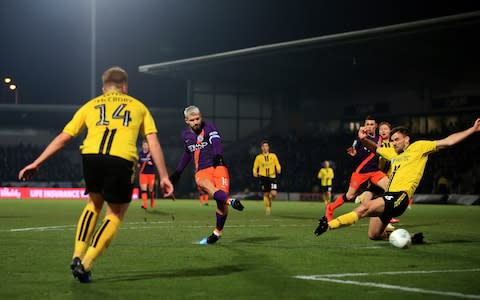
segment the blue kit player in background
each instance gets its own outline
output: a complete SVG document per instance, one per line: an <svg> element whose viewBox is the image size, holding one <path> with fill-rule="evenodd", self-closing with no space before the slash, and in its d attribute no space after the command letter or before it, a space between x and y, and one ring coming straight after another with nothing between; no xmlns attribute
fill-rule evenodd
<svg viewBox="0 0 480 300"><path fill-rule="evenodd" d="M153 160L150 151L148 141L144 140L142 143L142 149L139 153L138 168L139 177L140 193L142 201L142 208L147 210L148 193L150 196L150 205L153 209L155 204L154 200L154 196L155 176L156 172Z"/></svg>
<svg viewBox="0 0 480 300"><path fill-rule="evenodd" d="M198 107L194 106L190 106L184 109L185 122L189 127L183 131L182 136L185 151L175 171L170 177L173 184L177 183L181 174L192 159L193 158L195 165L195 180L198 187L209 194L217 202L216 217L216 227L211 235L201 240L199 244L213 244L221 237L228 213L228 206L241 211L244 208L238 199L230 199L228 195L230 182L228 170L224 162L222 146L220 134L212 123L203 121L201 113Z"/></svg>

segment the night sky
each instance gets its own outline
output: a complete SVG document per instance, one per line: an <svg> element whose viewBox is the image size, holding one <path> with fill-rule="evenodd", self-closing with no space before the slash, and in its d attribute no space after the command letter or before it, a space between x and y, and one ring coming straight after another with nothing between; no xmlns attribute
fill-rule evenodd
<svg viewBox="0 0 480 300"><path fill-rule="evenodd" d="M96 91L100 92L100 76L104 69L113 65L118 65L126 69L130 76L130 94L143 100L149 106L182 107L186 101L183 83L138 73L138 66L248 47L399 23L477 10L472 4L441 6L418 1L400 1L395 6L389 1L319 1L176 0L15 0L0 2L0 25L2 29L0 47L0 77L11 75L19 87L20 103L31 104L81 104L90 98L91 50L91 4L96 3ZM4 90L0 95L0 103L12 103L7 95Z"/></svg>

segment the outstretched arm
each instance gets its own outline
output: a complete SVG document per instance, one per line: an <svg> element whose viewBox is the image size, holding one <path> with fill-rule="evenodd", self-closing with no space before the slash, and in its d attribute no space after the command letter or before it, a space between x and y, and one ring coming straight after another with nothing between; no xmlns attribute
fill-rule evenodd
<svg viewBox="0 0 480 300"><path fill-rule="evenodd" d="M41 165L47 160L63 148L64 148L67 143L73 139L73 137L65 132L61 132L58 136L54 138L41 154L39 155L35 161L25 167L20 171L18 175L18 179L23 181L31 179L38 171Z"/></svg>
<svg viewBox="0 0 480 300"><path fill-rule="evenodd" d="M460 132L454 133L443 139L435 141L437 142L437 149L439 150L456 144L460 142L469 136L475 133L480 131L480 118L477 118L472 127Z"/></svg>
<svg viewBox="0 0 480 300"><path fill-rule="evenodd" d="M359 130L358 133L358 137L364 146L372 152L375 153L377 148L377 144L367 138L367 133L366 128L362 126Z"/></svg>

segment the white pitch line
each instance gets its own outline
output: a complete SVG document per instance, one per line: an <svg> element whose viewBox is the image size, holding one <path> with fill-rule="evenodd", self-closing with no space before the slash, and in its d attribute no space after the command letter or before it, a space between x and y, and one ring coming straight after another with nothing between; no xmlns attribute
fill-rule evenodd
<svg viewBox="0 0 480 300"><path fill-rule="evenodd" d="M70 227L74 228L76 226L74 225L61 225L59 226L53 226L35 227L19 228L6 230L6 231L13 232L32 231L37 231L56 230L62 230Z"/></svg>
<svg viewBox="0 0 480 300"><path fill-rule="evenodd" d="M480 268L474 268L470 269L462 269L440 270L429 270L407 271L389 271L385 272L365 273L351 273L335 274L313 275L310 276L326 277L330 277L328 278L335 277L348 277L361 276L384 275L392 275L415 274L422 274L443 273L447 273L470 272L480 272Z"/></svg>
<svg viewBox="0 0 480 300"><path fill-rule="evenodd" d="M169 228L174 227L173 224L177 224L176 226L184 227L189 228L205 228L213 226L211 225L180 225L177 223L170 221L155 221L153 222L131 222L125 223L123 229L133 229L156 228ZM0 229L0 232L16 232L39 231L68 230L74 229L76 225L61 225L57 226L52 226L30 227L22 228L4 229ZM279 227L278 225L262 224L239 224L237 225L226 225L225 228L262 228ZM312 227L309 225L292 224L290 225L280 225L280 227ZM144 227L147 225L151 225L154 224L166 224L158 227ZM126 227L129 225L144 225L144 226L134 226Z"/></svg>
<svg viewBox="0 0 480 300"><path fill-rule="evenodd" d="M409 271L386 272L368 273L351 273L337 274L315 275L300 275L294 276L294 278L306 280L311 280L353 285L361 286L374 287L386 289L398 290L408 292L412 292L437 295L471 299L480 299L480 295L459 293L459 292L440 291L425 289L378 283L372 282L365 282L350 280L333 279L332 277L370 276L371 275L388 275L411 274L447 273L460 272L479 272L480 269L476 268L476 269L441 270Z"/></svg>

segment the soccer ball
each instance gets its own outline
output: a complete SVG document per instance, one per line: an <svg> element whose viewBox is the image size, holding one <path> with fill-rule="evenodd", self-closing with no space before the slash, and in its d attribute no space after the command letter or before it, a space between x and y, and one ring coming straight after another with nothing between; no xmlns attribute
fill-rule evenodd
<svg viewBox="0 0 480 300"><path fill-rule="evenodd" d="M390 234L389 239L390 245L391 243L394 247L401 248L408 248L411 244L411 238L410 234L407 230L403 229L396 229Z"/></svg>

